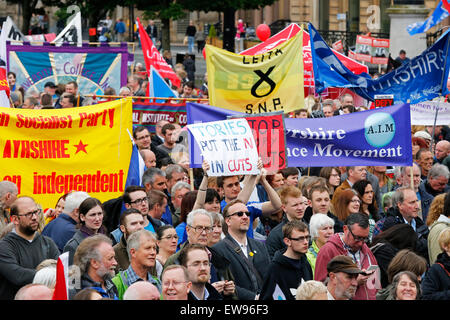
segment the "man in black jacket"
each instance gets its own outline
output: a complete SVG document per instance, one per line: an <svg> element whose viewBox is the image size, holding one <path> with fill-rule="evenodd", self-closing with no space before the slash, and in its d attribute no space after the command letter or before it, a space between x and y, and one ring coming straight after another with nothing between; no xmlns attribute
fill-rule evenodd
<svg viewBox="0 0 450 320"><path fill-rule="evenodd" d="M302 221L304 216L305 210L308 205L307 198L303 196L301 192L298 188L292 186L288 186L282 188L279 192L280 197L282 204L282 209L284 213L283 219L276 227L272 229L267 238L266 241L267 250L271 259L272 259L276 251L286 248L286 243L285 245L282 229L287 222L295 220Z"/></svg>
<svg viewBox="0 0 450 320"><path fill-rule="evenodd" d="M275 255L269 267L260 295L260 300L295 300L296 291L301 282L313 279L312 269L306 257L306 253L309 247L309 241L310 237L307 225L299 220L292 220L285 224L282 229L283 233L283 240L288 248L282 255L279 250Z"/></svg>
<svg viewBox="0 0 450 320"><path fill-rule="evenodd" d="M36 203L31 197L24 196L17 199L11 206L10 216L15 228L0 241L0 300L13 300L16 293L22 286L32 283L36 271L35 267L45 259L57 259L60 253L57 246L50 238L41 235L37 230L39 226L39 216L41 212Z"/></svg>
<svg viewBox="0 0 450 320"><path fill-rule="evenodd" d="M228 233L224 239L215 244L212 248L219 252L223 257L230 261L230 269L235 279L236 289L239 299L244 300L254 300L258 297L262 287L263 281L267 274L270 258L263 243L248 237L247 233L250 223L250 214L246 205L240 200L236 199L227 204L223 211L224 218L228 229Z"/></svg>
<svg viewBox="0 0 450 320"><path fill-rule="evenodd" d="M386 217L378 221L375 227L374 236L381 231L384 231L397 224L404 223L411 225L418 237L416 248L416 252L428 260L428 248L427 239L429 232L428 227L418 215L419 209L419 202L416 193L408 187L402 187L397 189L392 197L393 207L389 209Z"/></svg>

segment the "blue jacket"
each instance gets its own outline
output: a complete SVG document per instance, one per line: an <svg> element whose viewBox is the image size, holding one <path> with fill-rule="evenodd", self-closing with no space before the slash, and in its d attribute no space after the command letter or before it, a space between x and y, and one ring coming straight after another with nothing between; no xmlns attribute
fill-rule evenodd
<svg viewBox="0 0 450 320"><path fill-rule="evenodd" d="M124 22L121 21L117 23L115 27L115 31L118 33L125 33L126 29Z"/></svg>
<svg viewBox="0 0 450 320"><path fill-rule="evenodd" d="M58 217L49 223L44 229L42 234L51 238L56 244L62 254L64 247L68 241L72 238L76 231L75 225L78 223L67 214L61 213Z"/></svg>

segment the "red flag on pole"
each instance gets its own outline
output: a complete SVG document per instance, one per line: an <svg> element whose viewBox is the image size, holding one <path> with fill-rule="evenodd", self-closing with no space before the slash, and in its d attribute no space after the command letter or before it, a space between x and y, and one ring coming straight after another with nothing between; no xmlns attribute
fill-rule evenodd
<svg viewBox="0 0 450 320"><path fill-rule="evenodd" d="M151 70L151 66L153 66L163 78L168 78L172 83L174 85L178 87L180 86L181 82L177 75L168 63L164 59L155 46L151 40L149 36L143 27L141 23L139 18L137 18L139 34L145 62L147 73L148 78Z"/></svg>
<svg viewBox="0 0 450 320"><path fill-rule="evenodd" d="M65 252L58 257L57 266L56 279L56 283L53 295L52 300L68 300L68 280L69 275L68 273L69 265L68 260L69 262L69 252Z"/></svg>

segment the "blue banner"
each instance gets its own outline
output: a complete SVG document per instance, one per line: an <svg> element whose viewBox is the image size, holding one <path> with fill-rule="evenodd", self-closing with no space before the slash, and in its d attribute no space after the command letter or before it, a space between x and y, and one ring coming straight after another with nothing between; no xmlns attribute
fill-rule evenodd
<svg viewBox="0 0 450 320"><path fill-rule="evenodd" d="M409 62L381 77L372 81L367 74L356 75L350 71L339 61L314 27L310 23L309 27L311 35L311 45L316 91L320 93L327 87L338 87L349 88L363 98L374 101L374 96L380 94L386 95L391 93L394 97L394 103L409 103L413 104L430 100L436 97L450 93L447 88L447 81L449 69L448 41L449 35L449 29L442 35L434 45L425 50L422 54L415 57Z"/></svg>
<svg viewBox="0 0 450 320"><path fill-rule="evenodd" d="M317 118L305 119L289 118L285 119L285 129L287 145L286 151L289 167L351 166L360 165L399 165L412 166L411 128L409 104L400 104L388 107L326 118ZM230 115L240 114L230 110L194 103L187 103L187 110L188 124L202 122L224 120ZM190 158L191 167L201 167L202 159L200 152L190 135Z"/></svg>
<svg viewBox="0 0 450 320"><path fill-rule="evenodd" d="M432 14L425 21L413 23L407 27L407 31L410 35L414 35L419 33L423 33L427 31L434 26L449 16L448 12L443 6L442 0L441 0Z"/></svg>

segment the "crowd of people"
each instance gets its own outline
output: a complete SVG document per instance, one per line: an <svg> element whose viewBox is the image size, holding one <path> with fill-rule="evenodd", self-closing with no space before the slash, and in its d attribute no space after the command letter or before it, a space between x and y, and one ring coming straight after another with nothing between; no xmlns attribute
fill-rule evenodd
<svg viewBox="0 0 450 320"><path fill-rule="evenodd" d="M134 129L133 137L147 168L142 177L142 186L128 186L120 197L101 202L85 192L75 191L60 196L54 208L43 210L38 199L18 194L18 187L10 181L0 181L1 238L0 243L0 299L51 299L56 280L56 262L59 255L68 251L73 283L69 292L70 299L235 300L321 299L326 300L391 300L450 299L449 259L450 249L450 208L449 169L443 162L450 157L450 141L440 138L447 128L437 130L431 153L427 145L417 151L413 167L394 167L392 177L385 166L353 166L347 167L301 168L290 167L268 175L259 159L260 175L208 177L208 161L190 177L186 134L178 125L162 120L156 126L156 134L151 134L145 126Z"/></svg>
<svg viewBox="0 0 450 320"><path fill-rule="evenodd" d="M83 191L73 191L61 195L54 207L43 210L38 199L18 194L18 186L7 180L0 182L0 300L52 299L55 282L58 255L68 251L71 268L69 298L75 300L296 300L450 300L450 130L448 126L412 126L413 166L289 167L269 174L258 160L259 175L208 177L209 164L205 160L201 169L190 169L187 132L179 124L160 119L153 134L144 126L137 126L132 134L146 167L141 185L128 186L121 196L102 202ZM65 84L45 83L43 92L21 89L15 84L16 75L10 71L8 75L12 101L17 109L68 108L93 104L93 99L81 96L75 81ZM306 107L288 115L295 118L328 117L366 110L355 106L352 94L344 94L340 99L319 101L311 97L306 98ZM187 53L184 64L173 66L182 81L182 86L174 89L179 97L209 97L206 74L202 88L196 89L193 80L190 57ZM136 73L129 76L127 85L118 92L111 88L105 89L105 95L144 96L148 85L142 66L136 66ZM192 30L188 35L190 46L196 37ZM171 62L170 51L163 56ZM158 35L148 28L153 38Z"/></svg>

